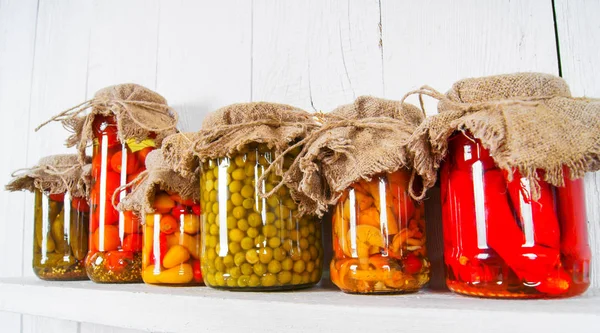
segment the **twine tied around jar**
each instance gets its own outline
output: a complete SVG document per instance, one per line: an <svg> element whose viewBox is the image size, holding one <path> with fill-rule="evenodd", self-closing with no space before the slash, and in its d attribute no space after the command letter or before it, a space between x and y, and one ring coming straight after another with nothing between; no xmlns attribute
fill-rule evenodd
<svg viewBox="0 0 600 333"><path fill-rule="evenodd" d="M529 180L533 200L539 199L539 179L543 180L555 186L562 186L564 182L563 167L569 167L571 179L582 178L586 171L600 170L600 101L596 99L573 98L565 81L552 75L537 73L517 73L459 80L445 95L430 87L424 86L405 95L403 99L418 93L420 100L424 94L438 101L438 113L428 118L415 130L410 140L409 149L414 156L415 171L423 178L424 190L435 185L438 170L448 150L448 140L456 131L469 132L488 149L497 166L508 173L508 179L512 179L514 170L518 170L523 177Z"/></svg>
<svg viewBox="0 0 600 333"><path fill-rule="evenodd" d="M178 114L172 107L168 106L166 100L155 92L142 86L134 84L122 84L107 87L98 91L93 98L58 114L41 124L34 130L37 131L49 123L55 121L61 122L64 128L73 133L66 141L68 147L77 146L81 157L85 156L85 149L93 138L93 132L92 125L96 115L109 116L115 115L117 121L118 137L122 143L129 139L144 140L152 134L156 135L156 140L159 145L163 138L175 132L178 119ZM78 116L88 109L92 110L87 116Z"/></svg>

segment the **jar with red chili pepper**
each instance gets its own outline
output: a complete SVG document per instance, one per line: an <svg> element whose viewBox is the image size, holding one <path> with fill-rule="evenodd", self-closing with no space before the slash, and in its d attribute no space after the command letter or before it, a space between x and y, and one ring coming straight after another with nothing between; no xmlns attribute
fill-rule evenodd
<svg viewBox="0 0 600 333"><path fill-rule="evenodd" d="M192 199L183 199L179 194L160 190L155 193L153 204L154 213L146 214L143 232L144 236L143 247L143 279L145 283L165 285L204 285L200 265L201 238L200 229L200 204Z"/></svg>
<svg viewBox="0 0 600 333"><path fill-rule="evenodd" d="M415 201L409 196L408 189L411 172L407 169L402 169L392 173L377 175L370 181L363 180L354 183L345 191L335 207L332 220L333 238L333 257L330 267L331 281L345 292L351 293L372 294L402 293L417 291L429 281L430 265L426 256L424 208L422 203Z"/></svg>
<svg viewBox="0 0 600 333"><path fill-rule="evenodd" d="M446 278L448 287L454 292L474 296L496 298L543 298L572 296L582 294L590 285L590 249L588 243L583 179L574 180L569 178L569 170L564 168L564 187L553 187L543 180L543 172L538 170L537 184L532 184L516 170L510 175L498 167L487 149L469 133L458 132L450 138L448 155L441 167L441 182L444 240L444 255L447 273ZM540 198L533 196L535 188Z"/></svg>
<svg viewBox="0 0 600 333"><path fill-rule="evenodd" d="M86 265L88 275L93 282L116 283L141 282L142 256L142 229L140 217L132 211L118 212L113 205L113 197L114 193L117 202L126 194L125 190L115 193L120 187L129 183L145 170L145 160L148 153L154 149L155 144L151 137L140 141L133 139L121 141L118 136L117 122L114 116L103 116L97 115L93 122L93 136L92 175L90 201L91 208L89 252Z"/></svg>

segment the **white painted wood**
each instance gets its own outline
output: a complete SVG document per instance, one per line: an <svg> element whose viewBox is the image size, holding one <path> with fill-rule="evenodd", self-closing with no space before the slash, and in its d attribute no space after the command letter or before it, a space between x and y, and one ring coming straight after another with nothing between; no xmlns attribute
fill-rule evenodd
<svg viewBox="0 0 600 333"><path fill-rule="evenodd" d="M443 92L447 91L453 82L466 77L481 76L522 71L537 71L558 74L558 70L551 1L540 0L508 1L503 0L481 1L476 0L428 1L404 1L382 0L382 18L385 96L389 98L400 98L407 92L425 84L429 85ZM429 101L427 108L430 115L436 113L435 103Z"/></svg>
<svg viewBox="0 0 600 333"><path fill-rule="evenodd" d="M22 333L53 333L74 332L78 332L78 326L77 322L57 319L44 317L39 317L28 315L24 315L23 324Z"/></svg>
<svg viewBox="0 0 600 333"><path fill-rule="evenodd" d="M132 0L123 1L117 0L95 0L93 7L93 20L90 41L88 70L87 97L91 98L96 91L107 86L123 83L137 83L154 90L156 84L158 25L159 8L158 1Z"/></svg>
<svg viewBox="0 0 600 333"><path fill-rule="evenodd" d="M222 106L234 103L250 101L251 83L251 2L245 0L209 1L179 0L175 1L165 0L160 2L159 36L158 43L157 89L180 114L180 129L186 131L195 131L199 129L204 116Z"/></svg>
<svg viewBox="0 0 600 333"><path fill-rule="evenodd" d="M10 111L11 129L0 130L0 142L13 143L4 145L3 153L5 157L0 164L0 184L4 185L9 181L11 172L26 165L26 152L25 147L30 130L28 121L29 115L29 103L32 67L34 50L37 9L37 0L0 0L0 109L5 117ZM23 211L25 207L25 194L0 192L0 209L3 213L0 225L0 256L0 276L20 276L22 271L23 255ZM0 312L0 321L3 331L9 333L21 331L21 314Z"/></svg>
<svg viewBox="0 0 600 333"><path fill-rule="evenodd" d="M584 96L600 98L600 63L598 63L598 56L600 48L600 22L596 17L600 10L600 2L591 0L579 1L556 0L555 3L557 28L559 41L562 75L568 83L574 96ZM589 228L593 259L592 272L593 286L600 286L600 172L586 175L586 199Z"/></svg>
<svg viewBox="0 0 600 333"><path fill-rule="evenodd" d="M78 333L133 333L148 332L144 331L124 328L107 326L103 325L86 323L80 323L80 329Z"/></svg>
<svg viewBox="0 0 600 333"><path fill-rule="evenodd" d="M381 53L379 47L379 5L377 0L362 1L318 0L295 2L286 2L267 0L255 0L253 8L252 97L254 101L264 100L291 104L309 111L329 111L341 104L351 103L357 97L365 94L382 95L383 91Z"/></svg>
<svg viewBox="0 0 600 333"><path fill-rule="evenodd" d="M457 332L563 332L567 331L597 332L597 323L600 318L600 290L589 292L584 296L565 300L537 301L488 300L464 297L447 293L421 292L400 297L347 295L335 289L314 288L304 291L273 293L252 293L224 292L209 288L160 288L141 284L105 285L88 282L50 283L30 278L2 278L0 282L0 310L8 310L69 320L74 320L151 331L186 332L339 332L394 332L401 331L432 332L448 331ZM62 301L60 307L52 306L59 297ZM29 298L18 297L26 293Z"/></svg>

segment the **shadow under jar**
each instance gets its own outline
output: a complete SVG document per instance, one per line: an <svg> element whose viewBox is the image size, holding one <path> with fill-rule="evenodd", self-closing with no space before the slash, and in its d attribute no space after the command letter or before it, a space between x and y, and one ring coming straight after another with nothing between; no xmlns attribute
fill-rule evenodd
<svg viewBox="0 0 600 333"><path fill-rule="evenodd" d="M374 176L371 181L358 181L345 190L334 209L332 221L333 239L333 258L330 265L331 281L346 293L381 294L415 292L428 283L430 276L430 264L426 256L424 206L409 197L408 186L411 174L409 170L400 170L393 173Z"/></svg>
<svg viewBox="0 0 600 333"><path fill-rule="evenodd" d="M315 216L307 215L298 218L299 211L286 186L281 187L276 193L267 198L261 198L257 182L262 173L272 163L274 156L265 144L251 145L230 158L220 158L203 162L200 186L202 214L202 270L206 285L217 288L245 291L269 291L298 289L312 286L320 281L322 273L323 255L321 222ZM264 183L265 193L271 190L282 179L271 172ZM298 155L296 150L284 159L284 169L291 164L293 156Z"/></svg>
<svg viewBox="0 0 600 333"><path fill-rule="evenodd" d="M145 283L150 284L187 286L194 285L203 285L200 263L200 207L198 203L190 199L185 200L175 193L168 193L164 191L156 191L153 207L156 213L146 214L144 227L143 258L143 279Z"/></svg>
<svg viewBox="0 0 600 333"><path fill-rule="evenodd" d="M87 252L88 235L89 207L85 198L71 197L69 193L53 194L44 193L36 189L35 193L34 234L34 247L33 268L34 272L40 279L60 281L77 280L87 280L84 262Z"/></svg>
<svg viewBox="0 0 600 333"><path fill-rule="evenodd" d="M543 181L542 172L538 170L540 198L532 201L531 184L515 170L511 180L506 172L498 168L488 150L484 148L479 140L473 138L470 133L457 133L450 138L448 155L441 169L441 182L444 240L444 254L447 271L446 281L449 288L455 292L472 296L495 298L543 298L572 296L582 294L589 286L591 252L588 243L583 179L570 180L568 168L564 168L565 183L563 187L554 187Z"/></svg>
<svg viewBox="0 0 600 333"><path fill-rule="evenodd" d="M141 270L142 266L142 230L139 216L131 211L119 212L112 205L113 194L119 187L133 181L145 168L145 159L147 154L154 149L154 143L151 138L138 142L130 139L123 143L119 141L116 121L114 116L107 117L97 116L94 121L93 126L94 136L92 162L92 174L90 200L91 210L89 252L86 262L86 267L89 278L94 282L105 283L121 283L142 282ZM117 195L117 201L127 192L123 191Z"/></svg>

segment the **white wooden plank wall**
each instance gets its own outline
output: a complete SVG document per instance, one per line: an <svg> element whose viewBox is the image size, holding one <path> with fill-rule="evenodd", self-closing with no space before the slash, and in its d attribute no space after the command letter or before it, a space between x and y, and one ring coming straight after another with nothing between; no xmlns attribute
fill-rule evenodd
<svg viewBox="0 0 600 333"><path fill-rule="evenodd" d="M192 0L0 0L0 111L7 123L0 133L4 152L0 169L1 184L7 183L12 170L33 164L43 155L66 152L62 142L66 134L59 125L51 125L34 134L32 128L52 115L91 97L100 87L123 82L139 83L161 92L180 113L182 130L197 130L206 113L229 103L263 100L293 104L310 111L328 111L365 93L395 99L425 83L445 92L456 79L516 71L542 71L559 75L559 67L575 95L600 96L600 65L597 60L600 47L600 24L595 16L600 10L599 1L536 0L518 1L495 0L413 1L371 0L358 2L341 0L290 2L267 0L196 1ZM0 192L0 276L30 276L32 226L31 195ZM121 333L134 331L102 326L0 312L1 332ZM588 214L595 260L594 287L600 286L600 174L586 176ZM431 224L429 239L441 241L440 232ZM433 250L433 259L439 269L441 257ZM435 103L427 102L428 113L435 113ZM431 210L427 217L440 216ZM558 34L558 47L556 43L555 23Z"/></svg>

